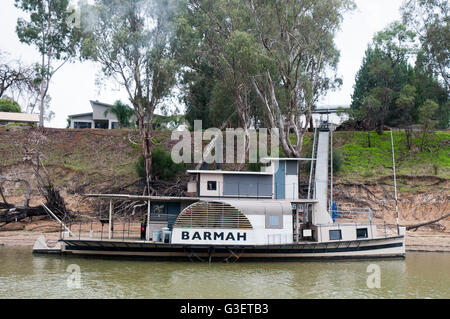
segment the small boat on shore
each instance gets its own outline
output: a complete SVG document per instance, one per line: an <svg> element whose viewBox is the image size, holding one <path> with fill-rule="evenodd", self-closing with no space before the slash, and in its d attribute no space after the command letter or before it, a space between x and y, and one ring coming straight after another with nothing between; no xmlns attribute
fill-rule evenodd
<svg viewBox="0 0 450 319"><path fill-rule="evenodd" d="M33 253L46 253L55 252L68 255L105 256L177 260L228 261L245 260L293 260L339 258L401 258L405 256L405 227L397 227L396 234L389 234L373 222L371 208L341 208L333 202L329 175L330 131L326 125L314 133L313 158L265 158L268 165L259 172L243 172L216 170L191 170L186 172L193 175L195 181L188 184L189 197L142 196L117 194L86 194L87 197L110 201L108 232L95 237L93 232L83 236L67 228L62 234L58 244L53 248L48 246L42 237L37 241ZM125 236L125 230L120 236L113 231L114 217L114 202L125 200L142 201L147 207L146 217L137 236ZM311 161L309 189L307 198L299 198L299 161Z"/></svg>

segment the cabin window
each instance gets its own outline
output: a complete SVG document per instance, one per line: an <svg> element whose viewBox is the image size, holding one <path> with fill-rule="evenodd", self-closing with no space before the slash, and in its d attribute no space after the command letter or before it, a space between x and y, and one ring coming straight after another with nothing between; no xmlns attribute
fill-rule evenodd
<svg viewBox="0 0 450 319"><path fill-rule="evenodd" d="M280 225L279 220L279 216L270 216L269 219L269 225L272 227L278 226Z"/></svg>
<svg viewBox="0 0 450 319"><path fill-rule="evenodd" d="M208 181L207 184L207 190L209 191L213 191L217 190L217 182L215 181Z"/></svg>
<svg viewBox="0 0 450 319"><path fill-rule="evenodd" d="M342 235L341 230L330 230L329 233L329 239L332 240L340 240L342 239Z"/></svg>
<svg viewBox="0 0 450 319"><path fill-rule="evenodd" d="M368 233L367 228L361 228L356 230L356 237L359 238L368 238Z"/></svg>

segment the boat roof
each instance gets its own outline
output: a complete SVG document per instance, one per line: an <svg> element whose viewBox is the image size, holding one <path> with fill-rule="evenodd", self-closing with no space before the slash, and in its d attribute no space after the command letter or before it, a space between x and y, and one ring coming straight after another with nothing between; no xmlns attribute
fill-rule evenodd
<svg viewBox="0 0 450 319"><path fill-rule="evenodd" d="M197 173L206 174L230 174L237 175L235 174L244 175L273 175L273 173L271 172L264 172L244 171L232 171L214 170L187 170L187 173L192 174L199 174Z"/></svg>
<svg viewBox="0 0 450 319"><path fill-rule="evenodd" d="M277 158L265 157L260 160L265 161L312 161L316 159L312 158Z"/></svg>
<svg viewBox="0 0 450 319"><path fill-rule="evenodd" d="M246 215L265 215L267 210L273 213L279 212L283 215L288 215L292 214L292 203L287 200L252 200L244 199L246 200L236 199L221 199L220 202L223 203L228 204L238 209Z"/></svg>
<svg viewBox="0 0 450 319"><path fill-rule="evenodd" d="M246 204L255 206L255 202L261 203L264 205L274 203L283 203L283 202L291 204L292 203L311 203L313 204L319 201L316 199L283 199L279 200L275 199L246 198L238 198L216 197L188 197L166 196L153 196L121 194L85 194L84 197L95 198L122 200L163 201L163 202L184 201L215 201L229 203L230 205L234 205L234 203L241 203L235 205L244 205Z"/></svg>

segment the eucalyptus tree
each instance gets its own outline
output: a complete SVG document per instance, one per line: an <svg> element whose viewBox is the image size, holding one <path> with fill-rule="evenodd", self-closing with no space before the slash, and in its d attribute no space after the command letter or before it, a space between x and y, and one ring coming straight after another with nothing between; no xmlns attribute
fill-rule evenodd
<svg viewBox="0 0 450 319"><path fill-rule="evenodd" d="M243 133L244 148L247 154L249 146L249 127L258 125L259 116L257 108L259 104L253 91L251 77L259 72L267 59L261 54L262 48L255 37L255 22L248 2L236 0L186 0L183 11L177 19L177 31L179 48L182 52L180 57L186 67L184 79L195 78L193 82L186 81L189 98L189 119L195 114L208 118L208 122L222 128L235 120ZM239 162L243 165L244 154L240 154ZM200 88L197 83L205 83ZM201 109L195 107L205 106Z"/></svg>
<svg viewBox="0 0 450 319"><path fill-rule="evenodd" d="M336 77L336 69L339 57L339 53L334 44L334 37L343 20L343 14L355 8L352 0L335 0L327 1L305 0L248 0L255 23L255 31L257 40L262 47L264 56L269 59L274 67L252 77L253 85L264 106L271 126L280 129L280 142L283 152L289 157L300 157L304 135L312 118L312 113L320 96L341 84L341 80ZM295 134L296 140L292 141L289 136L292 130Z"/></svg>
<svg viewBox="0 0 450 319"><path fill-rule="evenodd" d="M75 10L69 6L69 0L15 0L15 6L29 15L27 19L19 18L17 21L16 32L21 42L37 47L41 57L40 62L36 64L36 77L33 82L39 86L39 110L40 116L39 125L43 128L48 93L51 80L55 73L66 63L76 56L78 46L79 34L77 16Z"/></svg>
<svg viewBox="0 0 450 319"><path fill-rule="evenodd" d="M140 143L146 171L147 186L152 179L153 120L155 111L170 94L175 83L178 66L174 58L173 33L171 21L176 6L175 1L169 0L96 0L94 6L85 5L82 14L83 37L82 44L82 56L100 63L104 74L118 83L125 89L137 119L137 124L140 135Z"/></svg>
<svg viewBox="0 0 450 319"><path fill-rule="evenodd" d="M401 9L403 21L408 28L417 35L420 42L420 53L418 56L418 62L432 74L438 76L448 92L450 90L449 86L450 82L449 70L450 66L450 31L449 2L446 0L406 0Z"/></svg>
<svg viewBox="0 0 450 319"><path fill-rule="evenodd" d="M0 64L0 98L5 97L18 102L27 113L34 113L37 105L40 101L41 93L39 79L35 65L33 64L28 65L19 60L13 60L9 58L7 53L0 52L0 60L2 61ZM51 117L53 112L48 111L51 98L49 94L47 94L44 103L45 119L49 119Z"/></svg>

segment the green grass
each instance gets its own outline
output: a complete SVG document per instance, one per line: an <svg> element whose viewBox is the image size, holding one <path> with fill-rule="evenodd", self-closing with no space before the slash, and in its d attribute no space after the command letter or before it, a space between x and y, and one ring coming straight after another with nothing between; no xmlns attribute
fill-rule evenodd
<svg viewBox="0 0 450 319"><path fill-rule="evenodd" d="M336 132L334 135L337 142L335 146L343 151L344 159L343 165L337 175L339 177L344 177L348 179L363 180L375 179L380 177L392 175L392 153L390 132L384 132L383 136L373 132L370 133L371 143L371 147L368 147L368 143L367 132ZM411 151L407 148L405 132L396 130L393 134L397 174L401 175L416 176L435 176L445 178L450 178L450 133L446 132L438 132L431 138L427 148L421 151L420 148L421 141L420 137L413 137Z"/></svg>
<svg viewBox="0 0 450 319"><path fill-rule="evenodd" d="M111 135L88 130L78 133L72 130L49 130L45 137L36 145L29 141L28 136L38 135L36 130L24 128L13 132L0 129L0 166L5 167L11 165L23 163L23 149L34 147L41 152L44 165L70 169L81 182L92 185L107 180L117 179L121 183L127 180L131 181L137 178L134 165L140 153L140 146L129 142L126 132L111 132ZM367 132L333 132L333 146L342 153L342 163L340 169L335 175L336 179L340 179L352 182L374 181L382 177L392 176L392 160L390 132L379 135L375 132L370 133L372 147L368 147ZM442 178L450 178L450 132L436 132L430 140L428 147L422 151L420 150L421 140L419 133L412 139L413 143L411 150L407 149L405 133L401 131L394 131L394 139L397 173L399 177L399 186L408 188L407 177L404 186L401 176L434 176ZM313 133L306 133L303 142L302 157L310 157L311 153ZM159 141L166 150L170 151L170 132L159 132L154 137L154 141ZM309 162L302 162L302 176L309 176ZM71 177L60 176L58 184L70 183ZM418 189L428 187L427 183L419 185L417 180L414 187ZM291 141L295 142L295 136L291 134ZM178 176L185 176L183 171Z"/></svg>
<svg viewBox="0 0 450 319"><path fill-rule="evenodd" d="M368 147L368 132L345 131L345 132L333 132L333 148L341 151L343 160L340 170L335 175L336 177L355 182L372 181L387 176L392 176L393 170L391 140L390 132L384 132L383 136L375 132L370 132L371 147ZM406 142L406 137L404 131L393 131L396 166L397 175L414 176L435 176L441 178L450 178L450 132L436 132L431 138L426 148L420 151L421 137L419 132L415 133L412 139L412 146L409 151ZM311 157L313 133L307 133L304 138L302 153L302 157ZM309 174L309 165L302 164L303 174ZM291 136L292 141L296 138Z"/></svg>

